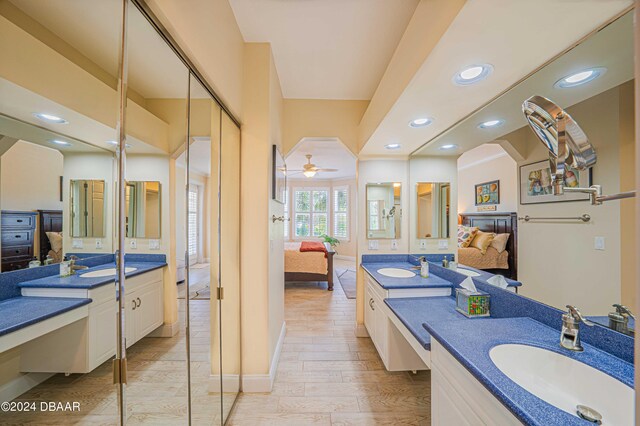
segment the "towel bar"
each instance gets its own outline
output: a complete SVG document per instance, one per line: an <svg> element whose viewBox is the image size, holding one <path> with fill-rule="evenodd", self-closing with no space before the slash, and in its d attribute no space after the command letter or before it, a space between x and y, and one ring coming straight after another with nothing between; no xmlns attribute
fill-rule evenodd
<svg viewBox="0 0 640 426"><path fill-rule="evenodd" d="M532 217L528 215L522 217L518 217L518 220L528 222L534 220L577 220L581 221L585 223L589 222L591 219L590 215L586 214L581 215L583 216L573 217Z"/></svg>

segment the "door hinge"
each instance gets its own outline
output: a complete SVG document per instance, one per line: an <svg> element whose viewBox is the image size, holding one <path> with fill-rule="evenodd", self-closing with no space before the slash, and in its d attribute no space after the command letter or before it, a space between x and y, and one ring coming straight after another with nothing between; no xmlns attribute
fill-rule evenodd
<svg viewBox="0 0 640 426"><path fill-rule="evenodd" d="M112 363L113 367L113 384L127 384L127 358L121 359L115 358Z"/></svg>
<svg viewBox="0 0 640 426"><path fill-rule="evenodd" d="M221 287L219 287L216 289L217 293L217 298L218 300L222 300L224 297L224 289Z"/></svg>

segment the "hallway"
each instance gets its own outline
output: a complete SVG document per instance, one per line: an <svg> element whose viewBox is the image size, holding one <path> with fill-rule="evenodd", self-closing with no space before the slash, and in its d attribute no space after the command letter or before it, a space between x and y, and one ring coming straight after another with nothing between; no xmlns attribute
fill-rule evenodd
<svg viewBox="0 0 640 426"><path fill-rule="evenodd" d="M370 339L354 337L355 301L347 299L336 278L335 290L330 292L313 284L288 284L285 293L285 317L287 332L281 354L273 392L269 394L241 394L229 421L230 425L296 425L430 425L430 373L387 372ZM355 267L342 261L336 261L336 268Z"/></svg>

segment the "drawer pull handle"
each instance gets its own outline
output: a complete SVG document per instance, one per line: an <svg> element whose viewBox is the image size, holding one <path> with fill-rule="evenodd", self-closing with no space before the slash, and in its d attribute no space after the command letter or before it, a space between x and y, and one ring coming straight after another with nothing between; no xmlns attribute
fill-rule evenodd
<svg viewBox="0 0 640 426"><path fill-rule="evenodd" d="M16 240L17 239L20 239L21 237L21 235L15 235Z"/></svg>
<svg viewBox="0 0 640 426"><path fill-rule="evenodd" d="M136 303L136 301L134 300L132 300L133 304L133 306L132 310L135 310L137 306Z"/></svg>
<svg viewBox="0 0 640 426"><path fill-rule="evenodd" d="M22 223L24 221L22 219L18 219L17 221L18 223Z"/></svg>
<svg viewBox="0 0 640 426"><path fill-rule="evenodd" d="M20 253L20 250L15 250L16 255L17 254Z"/></svg>
<svg viewBox="0 0 640 426"><path fill-rule="evenodd" d="M135 299L137 300L137 307L140 307L141 305L141 299L139 298Z"/></svg>

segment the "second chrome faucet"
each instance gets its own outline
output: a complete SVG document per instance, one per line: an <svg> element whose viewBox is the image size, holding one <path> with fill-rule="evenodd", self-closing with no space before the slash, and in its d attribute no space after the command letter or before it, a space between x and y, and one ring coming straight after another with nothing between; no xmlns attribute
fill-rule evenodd
<svg viewBox="0 0 640 426"><path fill-rule="evenodd" d="M568 312L562 315L562 327L560 339L560 345L565 348L574 351L582 351L584 350L581 344L580 337L580 331L579 327L581 322L588 326L593 326L593 323L582 316L578 309L570 305L567 305Z"/></svg>

